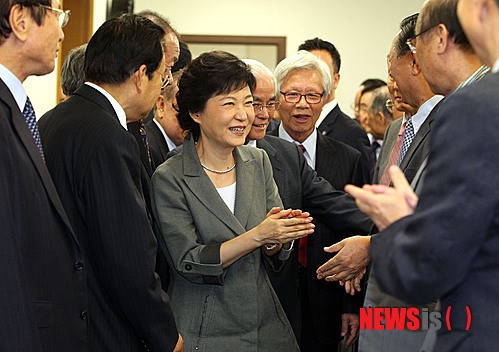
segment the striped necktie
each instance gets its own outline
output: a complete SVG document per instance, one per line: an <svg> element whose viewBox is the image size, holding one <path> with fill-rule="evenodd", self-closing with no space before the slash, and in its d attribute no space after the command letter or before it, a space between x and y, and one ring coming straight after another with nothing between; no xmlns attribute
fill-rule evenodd
<svg viewBox="0 0 499 352"><path fill-rule="evenodd" d="M388 171L391 165L397 165L397 161L400 154L403 138L405 130L405 121L401 126L394 145L390 154L389 159L384 169L381 177L378 184L390 185L390 177Z"/></svg>

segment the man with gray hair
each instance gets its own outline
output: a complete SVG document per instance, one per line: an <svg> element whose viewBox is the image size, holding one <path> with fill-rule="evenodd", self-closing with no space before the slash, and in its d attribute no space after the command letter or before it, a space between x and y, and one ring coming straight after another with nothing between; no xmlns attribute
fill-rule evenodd
<svg viewBox="0 0 499 352"><path fill-rule="evenodd" d="M85 51L88 44L84 44L70 50L64 61L62 65L60 79L62 92L66 98L72 95L79 88L85 83L84 68Z"/></svg>
<svg viewBox="0 0 499 352"><path fill-rule="evenodd" d="M308 165L302 153L296 144L277 137L265 134L266 128L278 104L276 97L277 85L272 71L260 62L248 59L244 60L251 68L252 72L256 79L256 86L252 93L254 101L255 120L247 139L247 144L263 149L267 152L273 169L273 176L278 188L279 194L285 208L296 208L305 209L317 219L339 234L343 235L368 233L371 223L343 191L334 189L328 181L318 176L316 172ZM300 343L302 322L298 276L298 246L295 245L289 260L285 263L283 268L277 273L268 267L267 272L287 316L292 326L298 341ZM354 342L356 337L356 331L349 329L349 315L345 314L341 330L345 334L344 339L346 347Z"/></svg>
<svg viewBox="0 0 499 352"><path fill-rule="evenodd" d="M390 95L386 85L363 93L360 100L360 109L366 113L366 123L369 133L371 133L374 139L372 145L374 146L376 142L378 146L375 151L377 160L380 152L380 147L382 146L385 133L388 126L393 120L392 113L388 110L387 101L390 100Z"/></svg>
<svg viewBox="0 0 499 352"><path fill-rule="evenodd" d="M346 184L363 185L360 151L317 132L316 122L329 95L331 84L330 71L325 63L307 51L299 51L280 62L276 68L275 73L279 103L279 111L282 121L279 127L270 133L296 144L301 149L310 167L331 184L336 189L342 190ZM330 351L336 349L341 338L342 319L355 335L358 328L358 310L361 304L359 297L346 296L341 286L335 283L331 284L316 280L315 269L330 256L322 250L329 241L342 236L317 220L315 233L307 241L300 240L298 252L302 328L300 347L302 351Z"/></svg>

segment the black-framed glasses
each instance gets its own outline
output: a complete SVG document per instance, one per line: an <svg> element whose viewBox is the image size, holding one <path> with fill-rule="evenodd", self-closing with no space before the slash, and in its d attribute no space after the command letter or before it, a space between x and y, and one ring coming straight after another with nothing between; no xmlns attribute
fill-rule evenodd
<svg viewBox="0 0 499 352"><path fill-rule="evenodd" d="M316 104L320 102L324 94L325 93L312 93L302 94L295 92L288 92L286 93L281 91L280 93L284 96L285 101L289 103L297 103L303 98L301 97L305 97L306 102L310 104Z"/></svg>
<svg viewBox="0 0 499 352"><path fill-rule="evenodd" d="M390 113L393 113L393 107L394 105L392 100L391 99L387 99L385 103L385 106Z"/></svg>
<svg viewBox="0 0 499 352"><path fill-rule="evenodd" d="M274 111L276 110L278 106L278 102L273 101L266 104L258 103L260 102L255 102L252 104L256 112L261 112L265 108L269 111Z"/></svg>
<svg viewBox="0 0 499 352"><path fill-rule="evenodd" d="M58 20L60 27L62 28L67 25L71 12L70 10L63 10L59 9L46 5L41 5L41 4L37 6L50 10L56 13L56 16Z"/></svg>
<svg viewBox="0 0 499 352"><path fill-rule="evenodd" d="M406 42L410 50L413 54L416 54L416 42L415 42L417 38L418 37L427 32L438 26L440 24L436 24L436 25L430 27L424 30L423 30L414 36L408 39Z"/></svg>

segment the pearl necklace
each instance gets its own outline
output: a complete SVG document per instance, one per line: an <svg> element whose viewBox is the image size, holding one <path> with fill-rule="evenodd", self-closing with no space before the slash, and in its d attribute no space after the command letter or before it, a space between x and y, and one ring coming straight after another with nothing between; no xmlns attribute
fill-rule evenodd
<svg viewBox="0 0 499 352"><path fill-rule="evenodd" d="M232 166L225 170L219 171L221 170L215 170L210 168L206 166L202 163L200 163L202 167L208 171L209 171L213 173L219 174L223 174L227 173L231 171L236 168L236 163Z"/></svg>

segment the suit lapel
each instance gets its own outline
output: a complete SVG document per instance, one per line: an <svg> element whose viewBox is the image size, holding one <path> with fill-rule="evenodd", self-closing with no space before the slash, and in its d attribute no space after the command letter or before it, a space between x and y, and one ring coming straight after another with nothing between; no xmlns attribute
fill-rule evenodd
<svg viewBox="0 0 499 352"><path fill-rule="evenodd" d="M242 225L230 210L220 196L218 192L209 178L203 170L200 164L199 159L196 153L192 136L186 138L183 144L182 156L183 160L183 170L185 183L191 191L203 205L205 208L236 233L240 234L246 231ZM243 170L236 170L238 183L236 186L236 207L240 208L238 204L240 196L237 192L241 186L239 181L242 176L238 175L244 171L244 167ZM237 168L241 169L239 164ZM237 160L238 164L241 161Z"/></svg>
<svg viewBox="0 0 499 352"><path fill-rule="evenodd" d="M264 139L257 142L257 147L265 150L269 157L272 166L274 179L277 185L284 184L285 175L284 173L286 168L284 162L275 148L267 141Z"/></svg>
<svg viewBox="0 0 499 352"><path fill-rule="evenodd" d="M341 112L340 107L339 109L338 103L329 113L324 119L321 123L318 128L319 129L319 133L323 135L327 135L331 133L334 124Z"/></svg>
<svg viewBox="0 0 499 352"><path fill-rule="evenodd" d="M377 173L378 183L381 178L382 174L382 170L384 170L390 158L391 153L396 141L398 137L398 133L402 124L403 118L399 118L390 124L388 133L386 133L386 138L383 142L383 156L379 160L378 175Z"/></svg>
<svg viewBox="0 0 499 352"><path fill-rule="evenodd" d="M71 225L63 206L44 161L41 156L40 152L27 125L26 121L13 97L11 93L0 79L0 95L2 100L10 107L13 127L18 135L20 140L26 149L28 154L31 159L38 174L47 193L48 197L53 204L55 209L65 225L71 233L75 242L76 240Z"/></svg>
<svg viewBox="0 0 499 352"><path fill-rule="evenodd" d="M329 142L328 137L322 135L318 132L317 145L316 166L315 171L316 169L317 174L329 180L334 180L338 172L339 171L337 167L331 167L331 163L327 160L334 160L335 156L337 152L336 148Z"/></svg>
<svg viewBox="0 0 499 352"><path fill-rule="evenodd" d="M255 184L255 175L254 177L256 163L254 159L249 156L244 149L244 147L236 148L237 163L236 172L236 178L237 182L236 187L236 199L234 213L235 217L238 219L240 223L245 229L248 223L249 216L252 212L252 207ZM260 187L263 185L255 185ZM251 146L246 148L252 148Z"/></svg>
<svg viewBox="0 0 499 352"><path fill-rule="evenodd" d="M431 124L435 117L439 108L438 109L439 102L432 110L423 123L415 136L404 157L399 167L403 170L408 166L413 156L423 142L426 138L430 131Z"/></svg>

